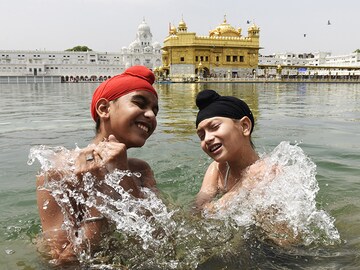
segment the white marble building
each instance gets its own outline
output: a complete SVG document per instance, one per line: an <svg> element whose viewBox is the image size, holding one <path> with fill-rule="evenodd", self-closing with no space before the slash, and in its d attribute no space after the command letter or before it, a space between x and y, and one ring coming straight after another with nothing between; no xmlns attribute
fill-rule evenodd
<svg viewBox="0 0 360 270"><path fill-rule="evenodd" d="M257 77L274 78L315 78L350 79L359 79L360 75L360 53L355 52L345 55L338 55L334 56L329 52L321 52L297 54L289 52L284 53L277 53L270 55L259 55L259 64L256 74Z"/></svg>
<svg viewBox="0 0 360 270"><path fill-rule="evenodd" d="M123 72L128 67L135 65L144 65L151 69L161 66L161 46L159 42L153 42L150 28L144 19L137 29L136 38L128 47L124 47L118 52L100 52L92 51L82 52L33 50L31 51L9 50L0 50L0 77L5 77L44 76L42 77L54 76L61 77L61 81L76 81L103 80L107 78Z"/></svg>
<svg viewBox="0 0 360 270"><path fill-rule="evenodd" d="M162 66L161 57L161 46L159 42L152 42L152 35L149 27L143 19L143 22L138 26L138 30L136 34L136 39L127 47L122 47L122 61L125 65L125 68L135 65L143 65L151 69Z"/></svg>
<svg viewBox="0 0 360 270"><path fill-rule="evenodd" d="M259 65L270 65L293 66L314 66L337 67L360 67L360 53L352 53L344 55L338 55L334 56L329 52L324 52L306 53L298 54L290 52L283 53L276 53L269 55L259 55Z"/></svg>

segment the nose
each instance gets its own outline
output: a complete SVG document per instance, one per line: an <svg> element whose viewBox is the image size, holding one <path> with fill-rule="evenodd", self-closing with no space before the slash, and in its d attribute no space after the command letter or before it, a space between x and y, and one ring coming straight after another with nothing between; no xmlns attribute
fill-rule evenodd
<svg viewBox="0 0 360 270"><path fill-rule="evenodd" d="M144 114L145 116L145 117L153 119L157 118L156 117L156 115L153 110L149 109L147 110L146 110Z"/></svg>
<svg viewBox="0 0 360 270"><path fill-rule="evenodd" d="M207 144L211 143L214 139L214 137L212 133L210 132L205 132L204 142Z"/></svg>

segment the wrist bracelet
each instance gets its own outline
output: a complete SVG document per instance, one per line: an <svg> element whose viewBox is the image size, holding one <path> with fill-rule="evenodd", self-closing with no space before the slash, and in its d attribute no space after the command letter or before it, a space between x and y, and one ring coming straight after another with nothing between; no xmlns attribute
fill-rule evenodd
<svg viewBox="0 0 360 270"><path fill-rule="evenodd" d="M97 221L105 219L105 218L104 216L100 216L98 217L91 217L84 219L83 223L84 221L84 223L88 223Z"/></svg>

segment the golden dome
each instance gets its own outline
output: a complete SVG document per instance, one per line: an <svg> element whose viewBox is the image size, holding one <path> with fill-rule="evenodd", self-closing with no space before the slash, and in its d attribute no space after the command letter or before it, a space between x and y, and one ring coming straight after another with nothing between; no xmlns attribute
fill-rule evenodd
<svg viewBox="0 0 360 270"><path fill-rule="evenodd" d="M179 23L178 27L178 31L180 32L187 32L187 26L183 19L183 17Z"/></svg>
<svg viewBox="0 0 360 270"><path fill-rule="evenodd" d="M260 29L257 25L253 24L247 29L250 31L252 30L259 31Z"/></svg>
<svg viewBox="0 0 360 270"><path fill-rule="evenodd" d="M171 24L169 31L169 34L172 35L176 34L177 32L177 30L175 26Z"/></svg>
<svg viewBox="0 0 360 270"><path fill-rule="evenodd" d="M179 27L182 27L180 28L185 27L186 27L186 24L183 20L182 18L181 21L179 23Z"/></svg>
<svg viewBox="0 0 360 270"><path fill-rule="evenodd" d="M254 24L248 28L248 36L251 37L257 37L259 36L260 28Z"/></svg>
<svg viewBox="0 0 360 270"><path fill-rule="evenodd" d="M227 23L226 18L224 15L224 19L223 23L218 26L214 29L210 31L209 32L209 36L216 36L233 37L240 37L241 35L241 28L240 28L237 30L229 24Z"/></svg>

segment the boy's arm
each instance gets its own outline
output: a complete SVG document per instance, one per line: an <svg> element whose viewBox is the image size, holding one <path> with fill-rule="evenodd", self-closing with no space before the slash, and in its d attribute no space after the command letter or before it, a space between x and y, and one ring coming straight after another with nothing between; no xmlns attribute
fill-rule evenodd
<svg viewBox="0 0 360 270"><path fill-rule="evenodd" d="M218 192L218 187L219 171L217 168L217 164L216 162L212 162L209 166L204 176L204 178L200 190L196 196L195 201L195 210L201 211L203 209L208 207L210 203L217 194Z"/></svg>

